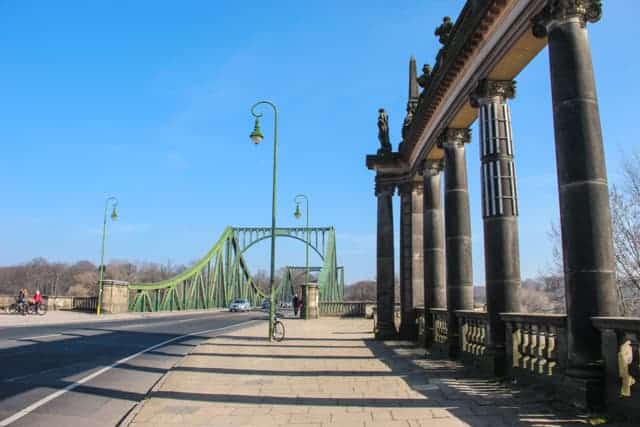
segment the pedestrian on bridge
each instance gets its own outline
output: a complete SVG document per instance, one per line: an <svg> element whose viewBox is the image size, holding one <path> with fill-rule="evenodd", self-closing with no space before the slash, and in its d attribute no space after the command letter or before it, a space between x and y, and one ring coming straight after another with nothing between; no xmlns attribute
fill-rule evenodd
<svg viewBox="0 0 640 427"><path fill-rule="evenodd" d="M293 312L294 310L294 316L297 316L298 314L299 307L300 303L300 300L297 294L295 294L292 300Z"/></svg>

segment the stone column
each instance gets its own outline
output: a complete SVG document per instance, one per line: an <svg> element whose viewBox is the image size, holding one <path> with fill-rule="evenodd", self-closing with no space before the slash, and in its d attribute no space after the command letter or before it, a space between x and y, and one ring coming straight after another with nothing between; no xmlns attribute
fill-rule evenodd
<svg viewBox="0 0 640 427"><path fill-rule="evenodd" d="M424 184L423 207L423 242L424 252L423 256L424 266L424 294L426 346L430 347L434 341L432 318L428 314L428 310L432 308L446 308L446 283L444 231L441 200L442 196L440 178L443 165L443 161L426 161L423 173Z"/></svg>
<svg viewBox="0 0 640 427"><path fill-rule="evenodd" d="M377 312L376 339L388 339L396 336L396 331L394 323L394 244L393 215L392 198L394 191L394 185L380 182L380 178L377 175L375 191L378 203L377 220Z"/></svg>
<svg viewBox="0 0 640 427"><path fill-rule="evenodd" d="M569 361L567 393L583 400L574 403L592 405L599 390L600 336L589 319L593 316L617 316L615 277L615 263L612 239L612 230L603 144L596 91L586 23L599 21L601 14L601 2L597 0L574 0L570 2L550 2L534 22L534 34L539 37L548 37L560 211L568 322L568 341Z"/></svg>
<svg viewBox="0 0 640 427"><path fill-rule="evenodd" d="M473 310L473 291L472 260L470 214L465 149L465 144L470 142L471 132L469 128L448 128L441 135L439 145L445 150L445 226L446 248L446 286L448 318L448 349L450 357L456 357L459 351L459 329L454 310Z"/></svg>
<svg viewBox="0 0 640 427"><path fill-rule="evenodd" d="M521 281L520 274L518 220L518 207L510 111L505 99L515 97L515 82L482 80L471 97L472 105L479 108L482 209L484 232L484 250L487 309L489 320L486 360L494 373L499 376L503 375L505 362L505 326L499 315L503 312L520 312L519 293Z"/></svg>
<svg viewBox="0 0 640 427"><path fill-rule="evenodd" d="M422 182L413 180L399 185L399 191L401 199L400 226L400 291L401 321L399 333L403 339L415 340L418 333L415 314L415 307L424 303L423 293L422 224Z"/></svg>

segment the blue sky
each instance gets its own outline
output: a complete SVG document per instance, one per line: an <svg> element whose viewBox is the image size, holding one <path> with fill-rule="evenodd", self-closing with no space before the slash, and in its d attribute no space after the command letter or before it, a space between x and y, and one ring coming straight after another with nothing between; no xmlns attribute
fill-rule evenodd
<svg viewBox="0 0 640 427"><path fill-rule="evenodd" d="M120 198L120 221L111 224L106 258L187 263L206 253L226 225L266 226L270 224L272 133L270 112L262 124L266 142L256 148L247 137L254 124L248 108L259 99L272 99L280 109L278 225L295 225L293 196L302 191L310 196L311 223L336 226L339 256L349 281L375 277L376 202L373 192L373 173L365 168L364 156L377 150L377 108L384 107L389 112L394 150L398 143L406 103L408 57L414 53L419 64L432 63L439 46L433 31L444 15L456 16L464 2L460 0L342 1L215 2L205 1L62 1L0 0L0 265L24 262L38 256L63 261L86 259L98 262L103 203L108 194ZM535 275L550 262L551 250L546 233L558 214L548 62L546 49L518 77L518 97L511 102L520 200L521 258L523 278ZM632 41L640 39L640 29L635 21L640 5L634 0L605 2L603 21L589 27L598 90L610 182L618 182L620 160L637 145L640 61ZM484 283L478 149L476 139L468 148L472 216L474 283ZM304 263L304 246L279 240L278 265ZM254 269L267 266L268 246L265 241L248 256Z"/></svg>

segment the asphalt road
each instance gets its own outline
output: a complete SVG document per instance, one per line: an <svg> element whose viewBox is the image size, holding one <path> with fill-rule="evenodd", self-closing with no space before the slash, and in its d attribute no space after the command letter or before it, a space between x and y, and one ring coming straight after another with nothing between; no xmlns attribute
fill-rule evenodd
<svg viewBox="0 0 640 427"><path fill-rule="evenodd" d="M263 313L237 313L219 312L107 322L8 328L0 330L0 426L9 425L32 426L113 426L118 424L146 394L165 372L201 341L253 321L266 321Z"/></svg>

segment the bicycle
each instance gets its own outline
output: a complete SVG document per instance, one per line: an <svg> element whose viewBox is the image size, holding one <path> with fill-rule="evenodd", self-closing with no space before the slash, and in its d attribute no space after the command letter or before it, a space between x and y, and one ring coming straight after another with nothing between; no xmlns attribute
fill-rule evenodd
<svg viewBox="0 0 640 427"><path fill-rule="evenodd" d="M31 303L29 303L27 307L27 312L28 314L32 314L45 315L47 312L47 306L48 305L43 302L39 304Z"/></svg>
<svg viewBox="0 0 640 427"><path fill-rule="evenodd" d="M273 340L279 342L283 340L285 336L285 329L284 325L279 319L279 313L275 312L275 319L273 327L272 336Z"/></svg>

